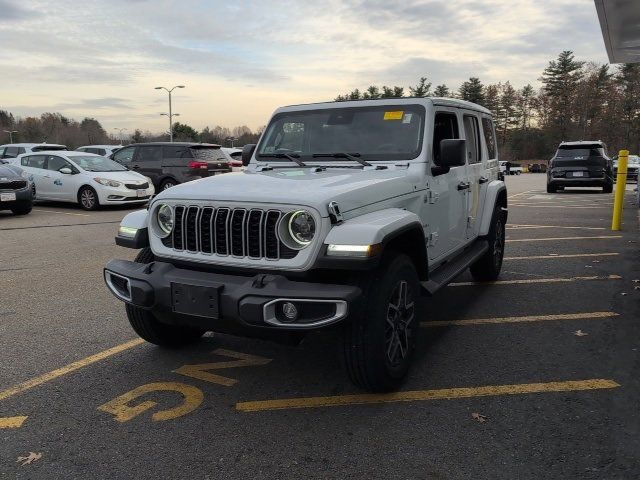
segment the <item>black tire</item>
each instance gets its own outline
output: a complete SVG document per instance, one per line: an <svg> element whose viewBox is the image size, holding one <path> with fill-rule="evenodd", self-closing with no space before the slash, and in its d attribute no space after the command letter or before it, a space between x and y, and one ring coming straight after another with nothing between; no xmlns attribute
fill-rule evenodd
<svg viewBox="0 0 640 480"><path fill-rule="evenodd" d="M33 204L29 203L28 204L13 208L11 210L14 215L25 215L29 214L32 210L32 205Z"/></svg>
<svg viewBox="0 0 640 480"><path fill-rule="evenodd" d="M515 173L517 176L521 174L521 172L520 171L516 171Z"/></svg>
<svg viewBox="0 0 640 480"><path fill-rule="evenodd" d="M350 378L357 386L372 392L392 391L398 389L404 380L410 367L415 345L418 324L417 305L420 287L415 267L407 255L389 252L365 289L367 303L357 315L344 325L344 356Z"/></svg>
<svg viewBox="0 0 640 480"><path fill-rule="evenodd" d="M143 339L148 342L159 346L176 348L197 342L205 332L204 330L188 327L165 324L158 321L151 312L126 303L126 311L128 319L134 331ZM150 248L143 248L135 258L135 262L142 263L151 263L155 258Z"/></svg>
<svg viewBox="0 0 640 480"><path fill-rule="evenodd" d="M169 179L165 179L160 185L160 191L163 191L172 187L178 184L174 179L168 178Z"/></svg>
<svg viewBox="0 0 640 480"><path fill-rule="evenodd" d="M604 185L602 189L602 193L608 194L613 192L613 183L609 183L609 184Z"/></svg>
<svg viewBox="0 0 640 480"><path fill-rule="evenodd" d="M81 208L88 211L96 210L100 206L98 196L95 190L92 187L86 186L80 189L78 193L78 202Z"/></svg>
<svg viewBox="0 0 640 480"><path fill-rule="evenodd" d="M470 271L473 277L476 281L494 281L499 277L503 260L505 243L505 213L500 205L496 205L493 212L492 221L488 235L483 238L488 241L489 247L488 251L475 263L470 267Z"/></svg>
<svg viewBox="0 0 640 480"><path fill-rule="evenodd" d="M547 184L547 193L556 193L557 189L557 187L550 184Z"/></svg>

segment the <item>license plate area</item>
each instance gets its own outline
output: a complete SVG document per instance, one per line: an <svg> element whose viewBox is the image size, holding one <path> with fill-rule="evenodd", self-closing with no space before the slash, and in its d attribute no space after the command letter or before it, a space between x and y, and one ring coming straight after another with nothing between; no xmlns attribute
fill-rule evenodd
<svg viewBox="0 0 640 480"><path fill-rule="evenodd" d="M147 190L145 189L139 189L135 192L137 193L137 197L143 197L147 196Z"/></svg>
<svg viewBox="0 0 640 480"><path fill-rule="evenodd" d="M572 177L583 177L588 176L584 174L586 173L582 171L575 171L573 172L572 173Z"/></svg>
<svg viewBox="0 0 640 480"><path fill-rule="evenodd" d="M10 193L0 193L0 201L6 202L11 201L15 201L16 199L16 194L12 192Z"/></svg>
<svg viewBox="0 0 640 480"><path fill-rule="evenodd" d="M220 317L219 306L219 298L222 285L212 286L201 286L178 283L171 283L172 308L175 313L217 319Z"/></svg>

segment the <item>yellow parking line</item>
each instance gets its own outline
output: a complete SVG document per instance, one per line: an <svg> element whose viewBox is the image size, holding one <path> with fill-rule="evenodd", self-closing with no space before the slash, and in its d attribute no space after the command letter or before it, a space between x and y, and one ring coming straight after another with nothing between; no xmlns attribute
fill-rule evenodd
<svg viewBox="0 0 640 480"><path fill-rule="evenodd" d="M608 235L604 236L585 236L563 237L541 238L515 239L510 239L506 240L507 243L512 242L525 242L548 241L576 240L597 239L617 239L622 238L622 235Z"/></svg>
<svg viewBox="0 0 640 480"><path fill-rule="evenodd" d="M543 229L547 228L570 229L575 229L596 230L606 230L606 227L593 227L571 226L567 226L545 225L529 225L511 224L507 224L507 229L517 230L528 229Z"/></svg>
<svg viewBox="0 0 640 480"><path fill-rule="evenodd" d="M3 400L30 389L48 382L73 372L87 366L105 359L109 357L144 343L143 339L135 339L116 346L85 358L77 361L14 386L6 390L0 392L0 400Z"/></svg>
<svg viewBox="0 0 640 480"><path fill-rule="evenodd" d="M27 420L28 416L17 416L13 417L0 417L0 429L11 429L20 428L25 421Z"/></svg>
<svg viewBox="0 0 640 480"><path fill-rule="evenodd" d="M623 278L618 275L609 275L607 276L589 276L562 278L551 278L529 279L507 280L502 280L486 282L476 282L472 281L468 282L459 282L448 284L452 287L482 285L498 285L521 284L553 283L562 283L579 281L602 280L618 280Z"/></svg>
<svg viewBox="0 0 640 480"><path fill-rule="evenodd" d="M456 326L479 325L491 324L536 322L547 321L573 320L594 319L603 319L615 317L620 315L614 312L602 311L604 312L592 312L568 314L537 315L531 316L499 317L445 321L431 321L421 322L421 327L428 328L448 326Z"/></svg>
<svg viewBox="0 0 640 480"><path fill-rule="evenodd" d="M616 381L605 379L589 379L589 380L517 384L444 389L397 392L385 394L363 394L311 397L240 402L236 403L236 410L243 412L251 412L275 410L311 408L372 404L466 398L490 396L579 391L616 388L620 386Z"/></svg>
<svg viewBox="0 0 640 480"><path fill-rule="evenodd" d="M75 216L82 216L89 217L92 215L86 214L74 213L68 212L64 212L48 210L40 209L33 209L33 211L43 212L57 214L61 214Z"/></svg>
<svg viewBox="0 0 640 480"><path fill-rule="evenodd" d="M545 259L556 259L571 258L592 257L615 256L619 255L619 253L608 252L610 253L593 253L585 254L547 255L530 256L508 257L504 257L504 261L524 260Z"/></svg>

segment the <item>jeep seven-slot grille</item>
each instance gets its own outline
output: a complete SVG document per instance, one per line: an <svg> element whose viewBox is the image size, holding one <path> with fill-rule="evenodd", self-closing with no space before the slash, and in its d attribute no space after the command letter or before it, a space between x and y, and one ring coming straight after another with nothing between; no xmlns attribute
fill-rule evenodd
<svg viewBox="0 0 640 480"><path fill-rule="evenodd" d="M293 259L299 251L286 247L280 240L277 231L279 222L284 214L278 210L271 210L219 207L183 206L175 206L175 224L171 240L174 250L218 255L259 259L265 258L270 260Z"/></svg>

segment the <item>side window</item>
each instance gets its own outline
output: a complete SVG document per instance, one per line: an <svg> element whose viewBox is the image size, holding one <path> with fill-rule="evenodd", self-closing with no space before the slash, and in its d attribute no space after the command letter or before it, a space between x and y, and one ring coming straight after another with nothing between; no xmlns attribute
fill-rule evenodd
<svg viewBox="0 0 640 480"><path fill-rule="evenodd" d="M17 157L19 150L19 148L17 147L7 147L4 154L4 158L13 158Z"/></svg>
<svg viewBox="0 0 640 480"><path fill-rule="evenodd" d="M465 131L467 154L467 159L469 164L479 163L481 160L481 154L479 136L479 130L477 117L469 115L464 115L463 119Z"/></svg>
<svg viewBox="0 0 640 480"><path fill-rule="evenodd" d="M118 162L125 165L131 163L135 151L135 147L128 147L120 150L114 154L113 159Z"/></svg>
<svg viewBox="0 0 640 480"><path fill-rule="evenodd" d="M26 153L26 152L25 148L21 147L20 147L16 150L18 150L18 155Z"/></svg>
<svg viewBox="0 0 640 480"><path fill-rule="evenodd" d="M4 154L6 147L0 147L0 159L3 158L4 158Z"/></svg>
<svg viewBox="0 0 640 480"><path fill-rule="evenodd" d="M66 160L60 157L56 156L49 155L47 157L46 168L47 170L58 171L62 168L66 166L70 166Z"/></svg>
<svg viewBox="0 0 640 480"><path fill-rule="evenodd" d="M106 150L104 149L96 149L96 152L95 153L102 156L105 156L106 152Z"/></svg>
<svg viewBox="0 0 640 480"><path fill-rule="evenodd" d="M494 128L492 120L488 118L482 118L482 123L484 136L487 147L489 159L497 159L496 150L496 144L495 139Z"/></svg>
<svg viewBox="0 0 640 480"><path fill-rule="evenodd" d="M440 154L440 141L447 139L459 139L459 131L457 115L455 113L445 112L437 112L435 116L434 123L433 150L433 157L435 165L439 164Z"/></svg>
<svg viewBox="0 0 640 480"><path fill-rule="evenodd" d="M162 157L162 146L143 146L138 148L137 157L138 162L153 162L160 161Z"/></svg>
<svg viewBox="0 0 640 480"><path fill-rule="evenodd" d="M29 156L25 156L21 158L21 165L24 166L29 166L30 157Z"/></svg>
<svg viewBox="0 0 640 480"><path fill-rule="evenodd" d="M34 168L38 168L43 169L45 164L45 156L43 155L32 155L28 157L28 166Z"/></svg>
<svg viewBox="0 0 640 480"><path fill-rule="evenodd" d="M192 158L191 154L188 147L184 146L162 146L162 154L164 159L173 158L171 159L178 158ZM142 147L145 148L150 148L148 147Z"/></svg>

